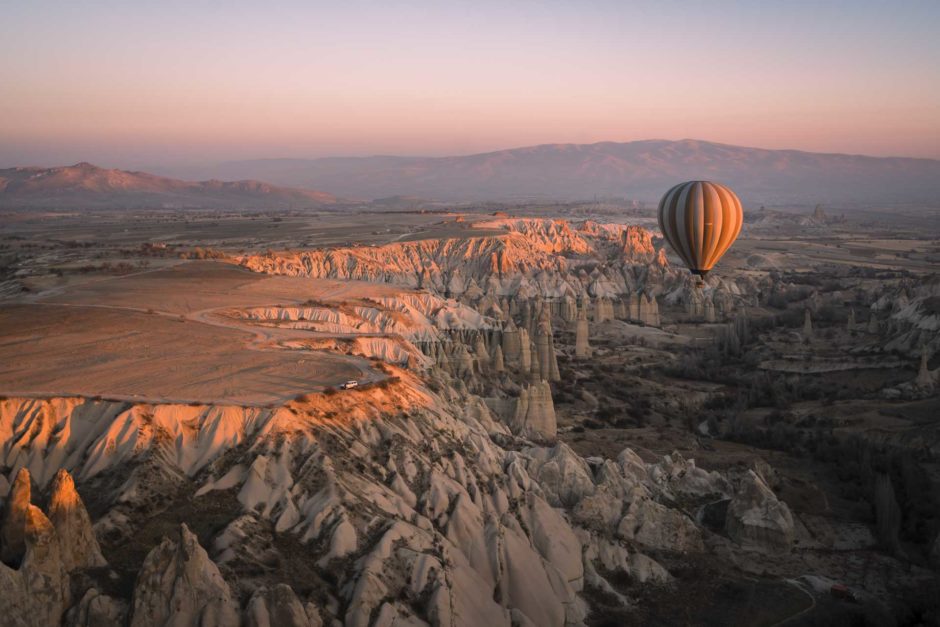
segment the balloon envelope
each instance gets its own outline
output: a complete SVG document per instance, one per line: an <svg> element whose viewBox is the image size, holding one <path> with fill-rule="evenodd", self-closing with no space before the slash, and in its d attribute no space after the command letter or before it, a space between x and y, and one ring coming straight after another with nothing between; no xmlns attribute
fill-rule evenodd
<svg viewBox="0 0 940 627"><path fill-rule="evenodd" d="M667 242L693 273L705 277L738 236L743 222L743 213L740 201L730 189L720 184L706 181L689 181L675 186L665 193L659 205L658 216L660 228Z"/></svg>

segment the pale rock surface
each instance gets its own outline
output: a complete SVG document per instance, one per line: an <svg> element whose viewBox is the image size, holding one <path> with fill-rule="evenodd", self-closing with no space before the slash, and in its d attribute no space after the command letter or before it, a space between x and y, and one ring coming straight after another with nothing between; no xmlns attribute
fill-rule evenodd
<svg viewBox="0 0 940 627"><path fill-rule="evenodd" d="M707 471L696 466L694 460L684 458L677 450L671 454L664 456L660 462L649 465L647 470L649 479L658 487L670 493L687 495L699 497L708 496L728 496L731 492L731 485L720 473L713 471Z"/></svg>
<svg viewBox="0 0 940 627"><path fill-rule="evenodd" d="M496 344L493 349L491 358L492 370L495 373L503 373L505 370L505 363L502 349L500 345Z"/></svg>
<svg viewBox="0 0 940 627"><path fill-rule="evenodd" d="M793 517L787 505L783 502L778 500L775 494L753 470L748 470L743 477L728 507L725 527L730 537L744 548L752 550L775 552L788 551L793 543L795 532Z"/></svg>
<svg viewBox="0 0 940 627"><path fill-rule="evenodd" d="M56 530L63 565L67 571L83 568L104 566L106 563L94 534L90 518L76 490L72 477L65 469L58 471L53 481L49 509L49 517Z"/></svg>
<svg viewBox="0 0 940 627"><path fill-rule="evenodd" d="M594 321L600 323L614 319L613 303L608 297L600 297L595 300L594 307Z"/></svg>
<svg viewBox="0 0 940 627"><path fill-rule="evenodd" d="M272 588L262 587L255 590L248 603L244 613L242 624L246 627L321 627L322 620L314 605L303 606L290 586L285 584L279 584Z"/></svg>
<svg viewBox="0 0 940 627"><path fill-rule="evenodd" d="M67 612L64 623L68 627L122 627L125 623L127 606L121 601L107 595L101 594L96 588L89 588L82 597L80 601Z"/></svg>
<svg viewBox="0 0 940 627"><path fill-rule="evenodd" d="M557 422L549 382L542 381L523 387L517 400L514 414L509 426L514 433L526 435L532 437L553 439L557 434Z"/></svg>
<svg viewBox="0 0 940 627"><path fill-rule="evenodd" d="M0 603L4 624L13 627L59 624L63 613L68 606L70 593L68 573L63 566L59 551L59 545L53 525L38 507L27 504L23 518L23 538L25 553L19 568L15 570L0 562Z"/></svg>
<svg viewBox="0 0 940 627"><path fill-rule="evenodd" d="M540 483L549 503L556 507L572 507L585 497L594 493L595 487L590 469L584 460L564 443L559 443L551 448L532 448L524 450L528 457L527 466L528 475Z"/></svg>
<svg viewBox="0 0 940 627"><path fill-rule="evenodd" d="M205 627L237 625L239 612L228 585L222 577L215 563L211 561L193 533L183 523L173 538L166 538L148 554L138 574L134 591L130 627L147 627L158 625Z"/></svg>
<svg viewBox="0 0 940 627"><path fill-rule="evenodd" d="M535 337L536 354L539 374L542 380L547 381L559 381L560 377L554 345L553 334L548 316L548 308L543 308L543 313L540 321L536 328Z"/></svg>
<svg viewBox="0 0 940 627"><path fill-rule="evenodd" d="M624 539L631 540L642 546L657 549L681 552L700 552L704 550L700 530L690 518L681 512L667 507L651 499L640 487L634 489L630 503L624 516L617 528L618 535Z"/></svg>
<svg viewBox="0 0 940 627"><path fill-rule="evenodd" d="M577 312L577 316L575 334L575 356L579 358L586 358L591 356L591 349L589 343L589 327L586 312L584 308L579 308Z"/></svg>

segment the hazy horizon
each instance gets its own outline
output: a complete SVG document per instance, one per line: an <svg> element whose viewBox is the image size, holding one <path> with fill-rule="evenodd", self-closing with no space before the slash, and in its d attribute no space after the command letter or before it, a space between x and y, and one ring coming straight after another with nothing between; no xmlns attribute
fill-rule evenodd
<svg viewBox="0 0 940 627"><path fill-rule="evenodd" d="M180 162L125 163L104 161L100 162L84 158L63 162L25 163L0 163L0 168L31 167L49 168L73 166L82 163L89 163L94 166L108 169L137 170L159 175L180 177L188 168L198 169L231 163L277 161L314 161L322 159L343 158L358 159L381 158L423 158L432 159L452 157L465 157L546 146L615 144L626 144L644 142L700 142L749 149L839 155L857 157L940 160L940 156L936 157L920 157L898 154L870 154L839 151L816 151L790 147L769 148L765 146L731 144L727 142L697 138L679 138L673 139L657 137L653 138L640 138L617 141L613 140L601 140L581 143L573 142L554 142L550 141L522 146L506 146L469 152L432 154L420 153L381 153L333 154L309 156L299 155L294 156L270 155L225 159L205 159Z"/></svg>
<svg viewBox="0 0 940 627"><path fill-rule="evenodd" d="M0 167L66 164L87 161L109 167L138 168L212 163L244 159L382 155L431 156L463 155L538 144L692 138L740 146L882 156L940 158L940 81L929 80L940 63L940 45L931 31L940 20L940 3L915 1L899 5L877 2L769 5L729 1L698 7L677 4L596 2L568 5L472 3L348 3L336 8L289 2L265 8L235 2L220 12L200 3L169 2L157 6L43 1L10 6L0 27L0 77L6 94L0 103Z"/></svg>

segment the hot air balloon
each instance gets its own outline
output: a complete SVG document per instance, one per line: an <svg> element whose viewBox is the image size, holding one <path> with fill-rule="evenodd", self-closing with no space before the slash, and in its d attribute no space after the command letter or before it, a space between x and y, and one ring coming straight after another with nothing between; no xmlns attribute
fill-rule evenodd
<svg viewBox="0 0 940 627"><path fill-rule="evenodd" d="M743 222L742 206L736 195L727 186L707 181L689 181L672 187L660 201L658 213L659 225L664 237L671 247L693 273L704 278L737 238Z"/></svg>

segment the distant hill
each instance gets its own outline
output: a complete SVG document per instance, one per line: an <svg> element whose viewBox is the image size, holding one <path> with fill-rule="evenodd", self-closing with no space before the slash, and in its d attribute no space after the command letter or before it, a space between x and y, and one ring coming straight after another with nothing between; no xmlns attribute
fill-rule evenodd
<svg viewBox="0 0 940 627"><path fill-rule="evenodd" d="M71 166L48 168L27 167L0 169L0 207L81 208L290 208L322 207L338 201L334 196L321 192L275 186L254 180L243 180L228 182L213 180L198 182L183 181L145 173L101 168L84 162Z"/></svg>
<svg viewBox="0 0 940 627"><path fill-rule="evenodd" d="M278 184L321 189L342 196L371 199L400 195L452 201L546 199L590 199L596 195L657 201L669 186L687 179L712 179L732 186L747 204L830 204L904 202L934 202L940 201L940 160L874 157L751 148L693 140L672 141L650 140L623 143L551 144L464 156L435 158L391 157L256 160L224 163L199 173L222 178L258 178Z"/></svg>

